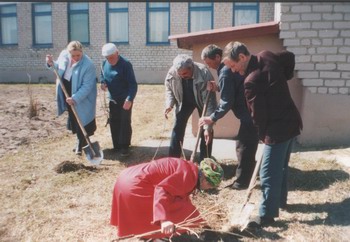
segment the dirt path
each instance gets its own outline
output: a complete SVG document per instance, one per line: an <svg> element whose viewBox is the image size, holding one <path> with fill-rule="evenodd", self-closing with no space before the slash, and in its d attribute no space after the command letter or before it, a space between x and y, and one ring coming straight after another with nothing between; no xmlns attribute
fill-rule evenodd
<svg viewBox="0 0 350 242"><path fill-rule="evenodd" d="M163 86L140 86L133 114L133 124L134 130L132 154L125 160L111 151L111 140L108 127L104 127L105 119L98 96L97 121L99 127L94 139L99 141L104 150L105 158L102 165L96 170L80 169L74 172L58 173L56 167L64 161L72 162L79 167L84 167L79 164L89 165L84 158L75 156L70 152L76 139L65 129L66 115L56 118L55 90L53 85L36 85L33 91L33 96L38 102L39 116L32 119L28 118L30 99L27 85L0 85L0 176L2 183L0 187L0 241L111 241L116 238L115 228L109 225L110 208L112 189L119 172L132 163L146 161L153 157L157 147L151 147L150 141L145 144L141 142L152 138L157 145L163 139L168 139L169 130L163 131L162 118ZM347 241L350 235L350 186L349 169L336 161L337 157L343 157L345 163L349 163L349 149L333 149L324 151L295 152L291 155L290 168L288 209L281 212L276 225L259 231L251 237L246 236L242 239L218 233L210 234L199 240L186 240L182 239L172 241L225 241L265 241L269 240L298 241ZM232 183L236 162L222 163L225 170L225 179L219 192L212 194L199 193L192 199L201 212L215 205L219 205L218 213L205 219L217 231L233 217L237 216L236 209L241 207L247 192L223 188ZM250 201L255 202L257 212L260 191L256 188ZM166 146L162 150L166 154Z"/></svg>

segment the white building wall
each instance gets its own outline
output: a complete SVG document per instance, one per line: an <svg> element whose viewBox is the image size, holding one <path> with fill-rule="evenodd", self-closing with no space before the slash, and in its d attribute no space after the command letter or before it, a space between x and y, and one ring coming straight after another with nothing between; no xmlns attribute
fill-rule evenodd
<svg viewBox="0 0 350 242"><path fill-rule="evenodd" d="M27 82L28 78L26 73L30 74L33 82L53 82L55 79L53 73L47 70L44 65L45 59L45 55L49 53L57 57L62 49L64 49L68 42L67 2L51 2L52 10L53 48L38 48L32 46L32 2L17 2L18 38L18 45L9 47L7 46L0 46L0 82ZM146 2L129 2L129 44L122 44L118 46L121 54L125 57L130 60L134 68L138 83L162 83L167 71L171 65L174 57L180 53L187 53L191 55L192 51L185 50L177 48L177 43L173 41L168 45L159 46L147 45L146 40ZM84 51L94 62L98 73L100 64L103 59L101 55L101 47L106 41L106 3L102 2L89 2L89 12L90 42L89 46L84 46ZM170 35L180 34L188 32L188 2L170 2ZM214 2L214 28L220 28L232 26L233 10L233 2ZM260 22L273 21L273 4L269 3L260 3Z"/></svg>
<svg viewBox="0 0 350 242"><path fill-rule="evenodd" d="M350 81L350 45L350 3L344 2L327 2L321 3L303 2L301 3L282 3L281 10L281 27L280 37L283 41L285 47L296 54L296 64L297 76L302 79L302 84L312 93L349 95Z"/></svg>
<svg viewBox="0 0 350 242"><path fill-rule="evenodd" d="M350 145L349 113L345 111L350 109L349 89L350 85L350 26L349 22L350 18L350 3L344 2L325 2L321 3L313 2L300 2L298 3L281 3L281 11L280 38L283 39L283 44L286 49L295 53L296 57L296 75L300 81L301 98L296 101L301 104L299 108L303 119L304 127L301 134L298 138L298 142L303 146L312 146L329 147Z"/></svg>

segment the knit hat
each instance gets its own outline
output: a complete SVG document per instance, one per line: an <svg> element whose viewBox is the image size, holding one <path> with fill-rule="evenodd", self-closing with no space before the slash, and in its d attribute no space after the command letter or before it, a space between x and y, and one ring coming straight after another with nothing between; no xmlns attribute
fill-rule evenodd
<svg viewBox="0 0 350 242"><path fill-rule="evenodd" d="M200 162L200 168L202 171L208 182L215 187L217 187L220 183L224 175L224 172L221 166L214 160L209 158L206 158Z"/></svg>
<svg viewBox="0 0 350 242"><path fill-rule="evenodd" d="M111 43L106 43L108 44L103 45L102 50L102 56L106 57L111 55L115 53L118 50L115 44Z"/></svg>

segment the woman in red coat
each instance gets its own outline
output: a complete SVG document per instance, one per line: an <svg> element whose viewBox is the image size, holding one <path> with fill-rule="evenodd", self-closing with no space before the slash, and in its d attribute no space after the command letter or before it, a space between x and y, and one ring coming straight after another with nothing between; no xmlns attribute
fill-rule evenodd
<svg viewBox="0 0 350 242"><path fill-rule="evenodd" d="M197 189L204 190L215 188L219 185L223 176L223 170L218 163L211 159L207 158L202 161L199 166L193 162L180 159L167 157L149 162L136 165L123 170L120 174L115 184L113 196L111 216L111 225L118 226L118 236L121 237L131 235L137 235L161 229L161 233L146 237L149 238L160 238L168 236L175 232L175 224L191 218L199 217L199 213L192 203L189 197L192 192Z"/></svg>

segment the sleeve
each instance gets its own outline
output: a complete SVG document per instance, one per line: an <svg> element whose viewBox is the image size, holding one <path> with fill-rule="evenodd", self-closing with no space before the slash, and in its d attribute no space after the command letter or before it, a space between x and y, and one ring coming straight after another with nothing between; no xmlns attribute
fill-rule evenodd
<svg viewBox="0 0 350 242"><path fill-rule="evenodd" d="M165 86L165 108L169 108L170 106L172 109L175 104L175 97L172 86L171 85L172 82L174 77L169 73L170 71L167 74L167 75L164 82Z"/></svg>
<svg viewBox="0 0 350 242"><path fill-rule="evenodd" d="M205 116L209 116L210 115L216 110L217 106L216 93L214 92L209 92L210 97L209 98L207 111L205 114ZM215 80L211 73L209 69L206 67L201 70L202 77L205 82L205 86L204 87L206 91L207 82ZM212 125L207 126L209 127L205 126L204 125L204 129L208 129L208 130L212 129ZM203 101L204 103L204 100Z"/></svg>
<svg viewBox="0 0 350 242"><path fill-rule="evenodd" d="M247 105L252 117L254 125L258 127L260 137L263 137L265 133L267 120L267 112L266 107L265 92L268 85L268 72L263 72L259 69L254 71L246 77L244 84L245 94Z"/></svg>
<svg viewBox="0 0 350 242"><path fill-rule="evenodd" d="M137 84L133 68L131 63L129 62L127 62L127 68L126 77L128 84L129 87L128 92L128 96L125 98L129 101L133 101L136 95L138 88L138 84Z"/></svg>
<svg viewBox="0 0 350 242"><path fill-rule="evenodd" d="M153 213L153 223L157 223L160 221L169 219L168 215L175 212L179 212L183 206L187 206L189 199L189 195L194 188L196 184L196 180L192 173L183 171L179 171L169 176L157 185L156 184L154 192Z"/></svg>
<svg viewBox="0 0 350 242"><path fill-rule="evenodd" d="M101 63L100 70L100 82L101 84L106 82L105 76L104 73L104 68L106 60L105 60Z"/></svg>
<svg viewBox="0 0 350 242"><path fill-rule="evenodd" d="M48 69L52 70L52 68L55 68L57 71L60 77L63 77L63 75L66 69L66 67L68 63L68 58L69 52L66 50L62 50L60 54L56 61L52 62L54 63L54 66L52 67L48 66L46 62L45 65Z"/></svg>
<svg viewBox="0 0 350 242"><path fill-rule="evenodd" d="M233 105L235 98L235 92L234 88L235 86L233 82L233 76L226 72L228 71L221 71L219 75L219 87L221 91L221 95L220 99L219 104L214 112L210 115L211 119L215 122L225 116L228 111L230 110Z"/></svg>
<svg viewBox="0 0 350 242"><path fill-rule="evenodd" d="M85 99L92 91L94 87L95 84L96 86L96 70L92 62L88 65L88 66L84 68L84 72L81 77L82 78L81 83L81 85L76 93L72 95L73 100L77 103L78 103Z"/></svg>
<svg viewBox="0 0 350 242"><path fill-rule="evenodd" d="M291 52L287 51L283 51L276 54L278 55L279 61L283 68L285 77L286 77L286 80L290 80L294 76L295 60L295 55Z"/></svg>

